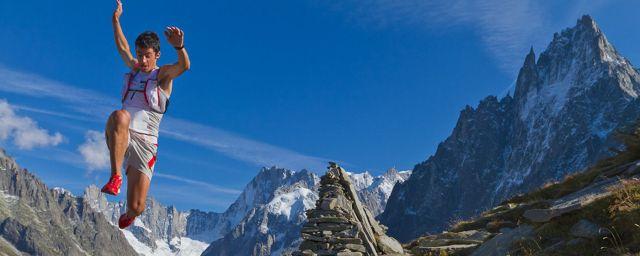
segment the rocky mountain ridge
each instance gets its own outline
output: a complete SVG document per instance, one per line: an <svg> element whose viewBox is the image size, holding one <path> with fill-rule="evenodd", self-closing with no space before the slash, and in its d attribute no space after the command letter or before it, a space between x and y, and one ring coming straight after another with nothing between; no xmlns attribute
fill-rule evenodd
<svg viewBox="0 0 640 256"><path fill-rule="evenodd" d="M475 109L469 106L462 110L453 132L446 140L439 144L435 154L415 167L411 176L407 181L394 187L384 212L379 217L382 223L389 226L389 233L404 242L429 232L439 232L455 220L476 215L515 194L531 190L551 180L558 180L567 174L581 170L601 159L612 155L608 148L619 148L621 144L613 140L613 131L629 125L640 116L640 102L637 97L640 90L640 76L628 60L621 56L609 42L590 16L582 16L575 26L554 34L553 39L545 51L541 53L537 61L533 49L526 57L517 79L515 93L499 99L493 95L483 99Z"/></svg>
<svg viewBox="0 0 640 256"><path fill-rule="evenodd" d="M0 150L0 254L9 255L137 255L136 251L129 245L121 232L115 227L109 224L101 213L95 211L81 198L74 197L71 193L60 189L50 189L35 176L25 169L21 169L15 161L6 154L4 150Z"/></svg>
<svg viewBox="0 0 640 256"><path fill-rule="evenodd" d="M635 134L626 138L626 149L613 157L602 160L579 173L570 174L561 181L547 184L529 193L517 195L474 218L457 222L449 230L439 234L424 236L416 239L405 245L405 249L415 255L635 255L640 252L640 159L640 131L636 130Z"/></svg>

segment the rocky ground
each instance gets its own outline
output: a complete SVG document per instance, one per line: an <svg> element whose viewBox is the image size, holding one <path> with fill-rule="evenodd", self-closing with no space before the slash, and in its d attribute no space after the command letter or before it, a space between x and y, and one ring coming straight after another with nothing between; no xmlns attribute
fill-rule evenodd
<svg viewBox="0 0 640 256"><path fill-rule="evenodd" d="M449 231L434 235L423 236L404 245L405 249L415 255L635 255L640 253L640 159L640 132L629 135L621 135L626 145L626 149L615 156L601 161L582 172L567 176L563 181L547 184L533 192L516 196L470 220L460 221L452 225Z"/></svg>

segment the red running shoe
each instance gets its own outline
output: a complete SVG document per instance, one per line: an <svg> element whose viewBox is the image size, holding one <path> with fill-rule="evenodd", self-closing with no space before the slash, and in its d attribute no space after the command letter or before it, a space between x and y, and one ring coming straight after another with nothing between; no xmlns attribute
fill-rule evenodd
<svg viewBox="0 0 640 256"><path fill-rule="evenodd" d="M134 221L136 217L130 217L125 213L120 216L118 224L120 229L123 229L131 225Z"/></svg>
<svg viewBox="0 0 640 256"><path fill-rule="evenodd" d="M122 176L116 175L112 175L107 183L108 184L105 184L101 190L101 192L108 194L110 194L116 196L120 193L120 189L122 182Z"/></svg>

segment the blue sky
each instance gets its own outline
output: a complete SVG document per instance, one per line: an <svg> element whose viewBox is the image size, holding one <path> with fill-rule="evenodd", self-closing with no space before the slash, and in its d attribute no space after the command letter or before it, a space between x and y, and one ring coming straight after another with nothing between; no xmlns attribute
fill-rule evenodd
<svg viewBox="0 0 640 256"><path fill-rule="evenodd" d="M307 0L263 1L124 1L122 25L130 44L144 30L160 31L167 25L180 26L185 32L185 43L192 60L192 69L175 81L171 107L161 125L159 157L150 193L164 204L172 204L181 209L196 208L223 212L262 166L276 165L296 170L306 168L321 173L327 160L335 160L355 172L368 171L379 175L388 168L409 169L427 158L450 133L461 109L466 105L474 106L487 95L503 95L510 89L525 55L532 45L538 54L557 31L573 25L582 14L591 14L617 49L633 63L640 61L638 3L634 1L397 1L383 0L361 1L311 1ZM127 71L116 52L110 20L115 1L24 1L0 1L0 98L0 145L22 165L38 175L51 187L62 186L79 195L88 184L102 185L108 177L102 134L108 113L119 107L118 98L122 74ZM177 56L163 37L160 64L173 63Z"/></svg>

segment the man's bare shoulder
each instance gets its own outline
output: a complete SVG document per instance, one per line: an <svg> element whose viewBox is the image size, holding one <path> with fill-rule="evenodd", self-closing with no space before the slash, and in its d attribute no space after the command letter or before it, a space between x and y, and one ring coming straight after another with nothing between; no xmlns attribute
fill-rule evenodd
<svg viewBox="0 0 640 256"><path fill-rule="evenodd" d="M181 75L182 72L180 72L179 67L177 63L173 63L175 64L166 64L161 66L159 71L158 76L160 80L166 80L164 79L172 80L176 78Z"/></svg>

